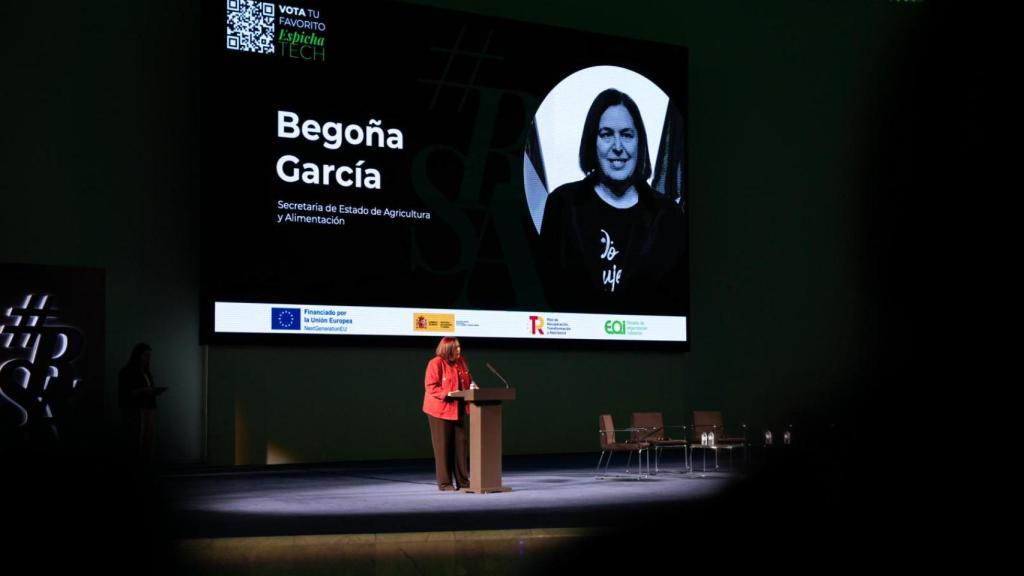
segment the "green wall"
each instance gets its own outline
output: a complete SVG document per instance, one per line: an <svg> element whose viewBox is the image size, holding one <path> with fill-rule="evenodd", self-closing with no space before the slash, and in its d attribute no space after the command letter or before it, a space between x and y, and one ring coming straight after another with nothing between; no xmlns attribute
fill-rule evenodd
<svg viewBox="0 0 1024 576"><path fill-rule="evenodd" d="M894 121L886 113L891 104L906 106L898 82L913 56L931 5L903 3L727 2L657 3L549 2L525 0L513 3L425 2L432 5L689 46L690 179L692 231L692 349L690 353L502 350L463 343L478 379L490 385L483 361L497 365L520 391L505 413L507 453L597 451L597 415L608 411L623 425L633 410L663 410L668 422L681 422L692 409L721 408L729 421L743 420L756 427L808 416L825 419L866 386L878 363L878 273L869 209L886 168L877 146ZM420 410L423 370L433 344L418 349L230 347L198 347L199 84L198 3L167 2L79 4L57 11L27 4L0 8L2 21L46 21L45 29L15 27L15 57L8 62L0 92L9 121L3 130L0 261L100 267L107 271L106 414L114 423L116 372L137 339L154 345L154 377L172 390L161 399L160 452L167 461L224 464L272 461L339 461L430 456L427 428Z"/></svg>
<svg viewBox="0 0 1024 576"><path fill-rule="evenodd" d="M0 153L0 261L103 268L106 272L106 417L112 427L116 421L116 375L136 341L146 341L154 347L154 379L172 389L162 399L159 425L161 453L171 461L196 461L201 457L202 405L200 350L197 342L198 228L198 48L195 44L198 7L173 3L72 3L53 5L5 2L0 9L0 20L8 24L16 50L4 63L0 90L5 118Z"/></svg>

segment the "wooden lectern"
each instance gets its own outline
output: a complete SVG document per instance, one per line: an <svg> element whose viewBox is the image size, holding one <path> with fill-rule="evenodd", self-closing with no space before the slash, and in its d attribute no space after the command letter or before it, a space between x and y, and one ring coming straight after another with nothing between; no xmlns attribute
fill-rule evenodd
<svg viewBox="0 0 1024 576"><path fill-rule="evenodd" d="M464 399L470 406L470 485L467 492L476 493L503 492L512 491L509 487L502 486L502 402L516 399L515 388L480 388L450 393L452 397Z"/></svg>

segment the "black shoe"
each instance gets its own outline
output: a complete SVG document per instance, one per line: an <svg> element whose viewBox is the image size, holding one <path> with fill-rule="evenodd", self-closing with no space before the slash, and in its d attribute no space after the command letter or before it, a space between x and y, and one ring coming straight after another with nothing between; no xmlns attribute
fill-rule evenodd
<svg viewBox="0 0 1024 576"><path fill-rule="evenodd" d="M455 486L451 485L439 485L439 487L438 487L440 491L456 491L457 489Z"/></svg>

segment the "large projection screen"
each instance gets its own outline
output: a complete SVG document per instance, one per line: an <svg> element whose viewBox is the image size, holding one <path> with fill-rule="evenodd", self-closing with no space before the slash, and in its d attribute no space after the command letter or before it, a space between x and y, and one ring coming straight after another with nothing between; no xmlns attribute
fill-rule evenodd
<svg viewBox="0 0 1024 576"><path fill-rule="evenodd" d="M480 337L512 343L539 341L634 343L688 348L689 284L689 201L686 164L687 52L681 47L393 3L306 2L297 5L229 0L204 4L201 97L201 164L202 342L408 341L425 336Z"/></svg>

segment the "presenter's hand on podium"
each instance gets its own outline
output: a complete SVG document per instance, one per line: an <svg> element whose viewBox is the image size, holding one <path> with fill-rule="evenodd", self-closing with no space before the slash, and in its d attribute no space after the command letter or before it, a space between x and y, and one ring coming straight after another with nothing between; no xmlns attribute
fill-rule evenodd
<svg viewBox="0 0 1024 576"><path fill-rule="evenodd" d="M470 387L471 390L476 390L480 388L475 382L471 382Z"/></svg>

